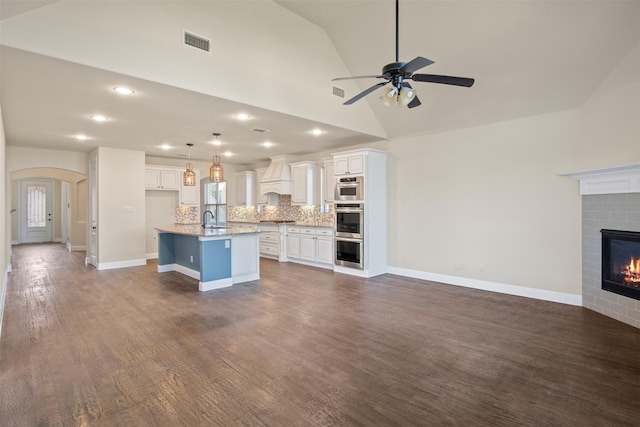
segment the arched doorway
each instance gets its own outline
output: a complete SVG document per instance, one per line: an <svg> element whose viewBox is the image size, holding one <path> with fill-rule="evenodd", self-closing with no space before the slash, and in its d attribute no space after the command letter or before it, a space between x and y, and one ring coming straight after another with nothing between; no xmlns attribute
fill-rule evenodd
<svg viewBox="0 0 640 427"><path fill-rule="evenodd" d="M11 188L11 238L12 244L25 242L30 240L23 238L22 223L26 216L23 189L22 181L26 182L51 181L57 191L53 190L57 205L52 214L52 220L56 225L58 233L52 241L61 241L66 244L69 250L85 251L87 247L87 233L88 191L86 175L71 170L43 167L45 168L29 168L10 172Z"/></svg>

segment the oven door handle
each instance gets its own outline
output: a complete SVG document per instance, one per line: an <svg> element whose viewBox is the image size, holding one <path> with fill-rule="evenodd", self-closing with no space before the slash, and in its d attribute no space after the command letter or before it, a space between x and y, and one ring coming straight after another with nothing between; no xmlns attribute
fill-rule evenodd
<svg viewBox="0 0 640 427"><path fill-rule="evenodd" d="M353 238L339 237L335 237L335 241L343 241L357 243L362 243L363 239Z"/></svg>
<svg viewBox="0 0 640 427"><path fill-rule="evenodd" d="M345 208L341 208L334 211L337 213L363 213L363 209L351 208L353 209Z"/></svg>

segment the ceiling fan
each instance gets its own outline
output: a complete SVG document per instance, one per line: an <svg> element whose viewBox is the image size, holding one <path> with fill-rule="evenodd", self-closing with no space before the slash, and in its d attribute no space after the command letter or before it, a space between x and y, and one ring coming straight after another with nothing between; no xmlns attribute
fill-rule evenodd
<svg viewBox="0 0 640 427"><path fill-rule="evenodd" d="M332 81L365 78L374 78L385 79L385 81L377 84L367 89L345 102L344 105L350 105L379 88L391 82L392 86L384 90L381 100L388 106L397 99L398 104L409 108L413 108L421 105L421 103L412 87L407 80L445 84L457 86L470 87L474 84L474 78L469 78L429 74L414 74L414 72L426 66L433 64L434 61L419 56L407 63L399 62L399 44L398 39L399 29L398 20L399 0L396 0L396 53L395 62L388 64L384 66L380 75L371 75L336 78Z"/></svg>

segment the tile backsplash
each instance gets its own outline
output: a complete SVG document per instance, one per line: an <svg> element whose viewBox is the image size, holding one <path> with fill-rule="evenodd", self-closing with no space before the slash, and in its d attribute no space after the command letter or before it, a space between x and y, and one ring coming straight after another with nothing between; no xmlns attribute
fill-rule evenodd
<svg viewBox="0 0 640 427"><path fill-rule="evenodd" d="M175 208L175 223L180 224L200 224L199 209L197 206L179 206Z"/></svg>
<svg viewBox="0 0 640 427"><path fill-rule="evenodd" d="M321 207L317 205L295 206L291 204L291 195L280 195L279 198L278 206L263 206L262 212L258 212L256 206L228 206L228 221L239 221L254 222L276 220L289 220L304 223L314 224L333 225L334 221L334 215L333 206L331 204L328 212L321 212Z"/></svg>

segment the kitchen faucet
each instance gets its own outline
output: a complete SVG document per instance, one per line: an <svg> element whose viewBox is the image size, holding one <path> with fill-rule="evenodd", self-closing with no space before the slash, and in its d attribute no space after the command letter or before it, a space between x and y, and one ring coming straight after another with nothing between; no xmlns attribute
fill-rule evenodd
<svg viewBox="0 0 640 427"><path fill-rule="evenodd" d="M208 212L211 216L211 219L214 220L215 220L215 217L212 211L208 210L206 210L203 214L203 222L202 227L206 227L206 215Z"/></svg>

